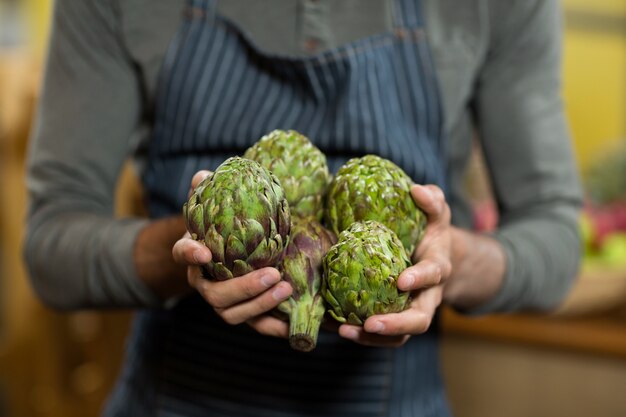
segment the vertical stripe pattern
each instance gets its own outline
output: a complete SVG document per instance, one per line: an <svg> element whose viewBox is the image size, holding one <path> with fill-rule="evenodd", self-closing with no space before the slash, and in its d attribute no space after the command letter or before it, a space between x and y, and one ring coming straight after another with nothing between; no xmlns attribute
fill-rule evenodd
<svg viewBox="0 0 626 417"><path fill-rule="evenodd" d="M328 157L333 171L350 157L373 153L394 160L417 182L445 185L445 169L439 97L436 80L417 1L396 0L396 25L394 31L373 36L315 56L300 58L264 54L231 23L213 12L212 1L195 1L166 59L157 111L151 159L157 162L150 165L145 178L146 185L150 192L152 213L157 217L178 210L186 198L187 187L180 188L176 194L172 193L172 172L180 173L182 164L189 168L180 182L188 184L195 169L213 169L229 156L240 154L265 133L277 128L298 130L307 135ZM186 161L191 154L193 162Z"/></svg>
<svg viewBox="0 0 626 417"><path fill-rule="evenodd" d="M158 217L180 212L193 174L200 169L215 169L225 158L242 152L264 134L277 128L298 130L307 135L328 157L333 172L350 157L373 153L397 162L416 182L445 185L441 113L437 84L417 0L395 0L395 30L373 36L309 57L274 56L256 48L232 23L215 14L213 0L192 0L186 17L164 61L149 161L144 179L153 216ZM227 326L199 296L192 296L166 312L140 312L124 376L109 404L107 416L190 416L293 417L297 416L352 417L397 416L448 416L438 365L436 332L413 338L400 349L367 348L339 338L335 333L321 332L316 350L307 354L292 351L285 340L263 337L246 326Z"/></svg>

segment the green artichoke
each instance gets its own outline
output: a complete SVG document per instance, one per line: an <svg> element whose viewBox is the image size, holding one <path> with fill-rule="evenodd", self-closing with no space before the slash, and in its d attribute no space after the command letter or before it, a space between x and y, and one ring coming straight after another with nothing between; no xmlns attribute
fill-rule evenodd
<svg viewBox="0 0 626 417"><path fill-rule="evenodd" d="M338 242L328 251L323 260L324 277L322 295L330 307L329 314L339 322L357 325L362 325L366 319L372 315L399 312L405 309L409 301L409 293L397 290L397 279L400 273L411 264L399 238L387 227L377 221L354 222L349 228L340 234Z"/></svg>
<svg viewBox="0 0 626 417"><path fill-rule="evenodd" d="M322 260L325 254L336 241L334 235L313 218L303 219L293 217L290 241L287 247L284 258L279 266L283 279L291 284L293 289L292 297L278 305L278 310L286 314L289 318L290 327L289 332L289 341L292 348L301 351L308 352L315 348L320 325L325 312L325 304L320 292L322 281Z"/></svg>
<svg viewBox="0 0 626 417"><path fill-rule="evenodd" d="M295 131L274 130L262 138L245 152L244 157L258 162L276 175L285 191L292 215L303 217L313 216L320 220L323 216L323 199L330 180L330 176L325 155L309 141L307 137Z"/></svg>
<svg viewBox="0 0 626 417"><path fill-rule="evenodd" d="M398 236L410 257L423 236L426 224L426 215L416 205L410 194L410 188L413 183L409 176L400 168L392 162L374 155L367 155L363 157L351 159L339 169L329 188L326 205L326 220L331 230L337 234L346 229L355 222L369 220L376 220L388 227Z"/></svg>
<svg viewBox="0 0 626 417"><path fill-rule="evenodd" d="M206 277L221 280L233 278L263 267L276 266L281 260L289 239L290 227L290 215L289 206L280 183L273 174L256 162L238 157L226 159L214 172L200 182L183 208L183 212L187 228L192 238L204 243L212 252L212 261L205 266Z"/></svg>

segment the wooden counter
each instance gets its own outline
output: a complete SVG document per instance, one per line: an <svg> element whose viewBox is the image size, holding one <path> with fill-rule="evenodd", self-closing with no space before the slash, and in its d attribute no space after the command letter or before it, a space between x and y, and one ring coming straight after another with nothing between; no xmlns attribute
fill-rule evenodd
<svg viewBox="0 0 626 417"><path fill-rule="evenodd" d="M586 267L566 300L555 312L548 314L502 314L479 317L469 317L460 315L449 309L444 309L442 316L444 334L469 336L511 343L523 344L626 358L626 268L616 268Z"/></svg>

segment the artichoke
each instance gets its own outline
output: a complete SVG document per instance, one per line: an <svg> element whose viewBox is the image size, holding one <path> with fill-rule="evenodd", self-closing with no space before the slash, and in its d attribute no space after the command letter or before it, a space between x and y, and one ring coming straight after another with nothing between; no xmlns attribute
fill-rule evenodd
<svg viewBox="0 0 626 417"><path fill-rule="evenodd" d="M315 348L320 325L325 312L325 304L320 292L322 281L322 260L325 254L336 241L336 237L313 218L303 219L293 217L292 222L291 236L283 260L279 266L283 279L291 284L293 289L292 297L278 305L278 310L286 314L289 318L290 327L289 332L289 341L292 348L301 351L308 352Z"/></svg>
<svg viewBox="0 0 626 417"><path fill-rule="evenodd" d="M367 155L363 157L351 159L339 169L329 188L326 205L326 220L331 230L337 235L355 222L369 220L376 220L388 227L398 236L410 256L423 236L426 224L426 214L417 207L410 194L410 188L413 183L409 176L400 168L391 161L372 155Z"/></svg>
<svg viewBox="0 0 626 417"><path fill-rule="evenodd" d="M262 138L245 152L244 157L258 162L276 175L285 191L292 215L303 217L313 216L320 220L323 216L323 199L330 180L330 176L325 155L309 141L307 137L295 131L274 130Z"/></svg>
<svg viewBox="0 0 626 417"><path fill-rule="evenodd" d="M328 251L323 260L324 277L322 295L330 307L329 314L340 323L360 325L371 315L398 312L405 309L409 301L409 293L397 290L397 279L400 273L411 264L399 238L387 227L376 221L356 222L340 234L338 242Z"/></svg>
<svg viewBox="0 0 626 417"><path fill-rule="evenodd" d="M290 210L284 191L276 177L266 169L254 161L237 157L233 157L226 160L211 174L199 183L183 207L183 212L187 228L192 238L204 243L212 252L212 261L204 266L206 277L218 280L223 280L243 275L259 268L277 265L281 260L289 239L290 227Z"/></svg>

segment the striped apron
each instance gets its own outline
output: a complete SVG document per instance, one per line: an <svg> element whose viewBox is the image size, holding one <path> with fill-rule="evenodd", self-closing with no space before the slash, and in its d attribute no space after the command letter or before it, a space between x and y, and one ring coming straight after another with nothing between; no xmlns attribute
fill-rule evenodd
<svg viewBox="0 0 626 417"><path fill-rule="evenodd" d="M394 29L310 56L300 57L272 54L261 50L231 22L217 14L212 0L191 0L182 25L166 54L161 76L150 155L144 179L151 213L155 218L180 213L193 174L200 169L214 169L228 157L241 153L261 136L274 129L295 129L307 135L328 157L332 171L350 157L374 153L397 162L416 182L444 185L445 173L441 107L434 67L425 36L419 0L396 0L394 4ZM426 334L414 337L398 349L363 347L322 329L316 350L307 354L293 351L286 340L262 336L245 325L227 326L198 295L187 297L171 309L138 312L129 343L125 367L105 411L105 416L169 416L314 417L389 416L408 417L449 415L440 373L436 322Z"/></svg>

